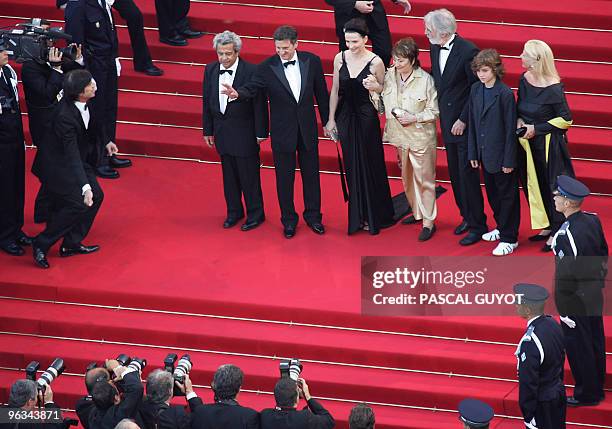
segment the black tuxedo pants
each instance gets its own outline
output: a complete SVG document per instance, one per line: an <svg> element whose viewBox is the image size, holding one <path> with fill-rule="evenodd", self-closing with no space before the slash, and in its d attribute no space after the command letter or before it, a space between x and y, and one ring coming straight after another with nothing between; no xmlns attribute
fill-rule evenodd
<svg viewBox="0 0 612 429"><path fill-rule="evenodd" d="M151 65L152 61L150 53L144 33L144 20L141 12L133 0L116 0L113 6L119 13L122 18L126 21L128 28L133 53L134 63L135 70L142 70Z"/></svg>
<svg viewBox="0 0 612 429"><path fill-rule="evenodd" d="M573 316L569 316L576 324L576 328L569 328L565 323L561 323L565 338L565 342L568 361L575 381L574 398L582 402L596 402L603 399L606 368L605 339L603 317L599 316Z"/></svg>
<svg viewBox="0 0 612 429"><path fill-rule="evenodd" d="M17 143L0 143L0 245L6 245L12 243L18 238L24 223L25 178L25 150L23 142ZM20 116L16 117L21 120Z"/></svg>
<svg viewBox="0 0 612 429"><path fill-rule="evenodd" d="M360 18L364 18L370 31L369 38L372 44L372 51L382 59L387 68L390 64L392 48L392 40L387 19L385 14L384 20L377 20L386 23L382 27L376 24L371 14L364 15L362 14L358 14ZM336 32L339 40L339 47L340 51L348 50L347 49L343 28L348 20L341 20L337 22ZM380 13L384 15L384 12L376 11L372 13Z"/></svg>
<svg viewBox="0 0 612 429"><path fill-rule="evenodd" d="M518 177L516 171L507 174L502 171L495 173L489 173L483 168L485 186L489 203L494 213L494 217L497 224L497 228L500 232L500 242L513 243L518 242L518 232L520 224L520 204L518 184Z"/></svg>
<svg viewBox="0 0 612 429"><path fill-rule="evenodd" d="M484 202L480 185L480 173L478 169L472 168L468 158L467 147L467 142L465 137L461 142L445 143L448 167L450 179L456 203L464 220L468 223L470 232L478 234L483 234L487 232L486 216L484 213Z"/></svg>
<svg viewBox="0 0 612 429"><path fill-rule="evenodd" d="M104 198L103 192L97 181L96 177L92 170L86 171L89 183L91 185L93 194L93 204L90 208L84 204L84 199L81 189L75 189L71 192L66 194L49 191L53 202L53 207L49 215L46 227L36 238L34 245L46 253L59 239L63 237L63 246L70 247L78 246L88 234L92 226Z"/></svg>
<svg viewBox="0 0 612 429"><path fill-rule="evenodd" d="M297 152L303 188L304 208L303 217L307 224L320 223L322 219L321 206L321 196L319 170L318 144L311 149L307 149L300 135L298 139ZM294 189L296 162L296 152L286 152L274 151L273 154L275 167L277 194L281 211L281 221L284 226L297 226L298 218L294 205Z"/></svg>
<svg viewBox="0 0 612 429"><path fill-rule="evenodd" d="M174 37L190 28L187 17L190 7L190 0L155 0L155 4L160 38L169 38Z"/></svg>
<svg viewBox="0 0 612 429"><path fill-rule="evenodd" d="M245 212L242 202L243 195L246 207L247 221L255 221L262 222L265 218L260 176L260 158L258 154L250 157L242 157L227 155L221 155L223 178L224 193L227 206L227 219L238 219L243 217Z"/></svg>
<svg viewBox="0 0 612 429"><path fill-rule="evenodd" d="M91 106L99 121L100 126L104 127L106 136L112 141L116 143L116 129L118 102L118 79L115 58L109 57L97 57L93 56L86 59L87 67L96 82L97 86L96 96L92 99ZM98 151L98 165L109 165L109 160L105 147L108 142L100 141Z"/></svg>

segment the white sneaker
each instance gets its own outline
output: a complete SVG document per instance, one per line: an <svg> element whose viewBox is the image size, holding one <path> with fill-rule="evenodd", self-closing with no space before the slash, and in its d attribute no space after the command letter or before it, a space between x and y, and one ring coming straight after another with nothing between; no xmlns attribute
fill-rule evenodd
<svg viewBox="0 0 612 429"><path fill-rule="evenodd" d="M511 254L518 246L518 242L512 243L502 242L501 241L491 253L495 256L503 256Z"/></svg>
<svg viewBox="0 0 612 429"><path fill-rule="evenodd" d="M495 229L491 231L482 235L482 239L489 242L498 241L500 238L500 231L497 229Z"/></svg>

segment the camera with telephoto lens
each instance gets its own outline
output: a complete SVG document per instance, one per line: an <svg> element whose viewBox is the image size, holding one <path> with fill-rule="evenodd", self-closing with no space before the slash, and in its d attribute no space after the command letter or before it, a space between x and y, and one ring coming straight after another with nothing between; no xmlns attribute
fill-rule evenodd
<svg viewBox="0 0 612 429"><path fill-rule="evenodd" d="M39 391L43 393L46 389L58 376L62 374L65 369L64 361L60 358L56 358L46 370L41 375L37 380L36 377L36 373L40 367L40 363L36 361L33 361L29 363L25 370L27 379L31 380L36 382Z"/></svg>
<svg viewBox="0 0 612 429"><path fill-rule="evenodd" d="M0 29L0 39L3 39L9 58L14 60L19 63L29 60L36 60L46 62L49 60L49 55L50 41L65 40L69 44L72 40L72 36L63 32L61 27L50 27L48 21L39 18L35 18L27 22L19 24L10 30ZM59 49L64 56L74 60L76 57L76 46L72 45L68 45L67 47Z"/></svg>
<svg viewBox="0 0 612 429"><path fill-rule="evenodd" d="M280 362L279 367L281 378L289 378L297 382L298 379L302 371L303 366L298 359L288 359Z"/></svg>
<svg viewBox="0 0 612 429"><path fill-rule="evenodd" d="M126 354L121 354L115 359L123 366L125 366L130 369L134 369L140 372L146 367L147 363L146 359L135 357L131 357Z"/></svg>
<svg viewBox="0 0 612 429"><path fill-rule="evenodd" d="M184 384L185 380L185 376L188 375L192 368L192 364L191 359L189 354L185 354L179 359L177 364L178 355L174 353L169 353L164 360L164 370L172 374L175 381L182 385ZM185 394L178 386L174 385L173 394L175 396L184 396Z"/></svg>

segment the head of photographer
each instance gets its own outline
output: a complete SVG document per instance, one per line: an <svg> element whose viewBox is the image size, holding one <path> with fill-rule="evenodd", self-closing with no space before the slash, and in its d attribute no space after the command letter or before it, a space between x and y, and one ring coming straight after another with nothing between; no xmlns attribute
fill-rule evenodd
<svg viewBox="0 0 612 429"><path fill-rule="evenodd" d="M261 413L261 429L307 429L311 428L332 429L335 425L335 421L331 415L319 402L312 398L306 379L300 377L302 369L301 363L296 359L281 362L280 367L281 377L274 387L274 395L276 403L276 408L265 409ZM307 405L302 410L298 410L300 398L305 398Z"/></svg>
<svg viewBox="0 0 612 429"><path fill-rule="evenodd" d="M49 384L44 390L40 390L36 382L28 379L19 379L11 386L8 404L9 408L18 408L27 411L31 411L39 407L57 408L53 401L53 392Z"/></svg>

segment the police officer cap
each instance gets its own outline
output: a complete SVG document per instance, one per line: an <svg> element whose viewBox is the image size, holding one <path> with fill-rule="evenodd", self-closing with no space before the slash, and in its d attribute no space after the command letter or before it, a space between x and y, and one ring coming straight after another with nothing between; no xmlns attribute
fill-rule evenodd
<svg viewBox="0 0 612 429"><path fill-rule="evenodd" d="M521 302L535 303L542 302L547 300L549 296L549 292L544 287L534 284L521 283L514 285L514 293L517 295L521 295Z"/></svg>
<svg viewBox="0 0 612 429"><path fill-rule="evenodd" d="M465 399L458 405L458 410L460 414L460 420L467 424L473 428L481 428L488 427L489 422L494 418L494 412L491 406L479 400L473 399Z"/></svg>
<svg viewBox="0 0 612 429"><path fill-rule="evenodd" d="M582 200L590 194L590 191L588 187L579 181L566 175L562 175L557 177L557 191L563 196L571 200Z"/></svg>

